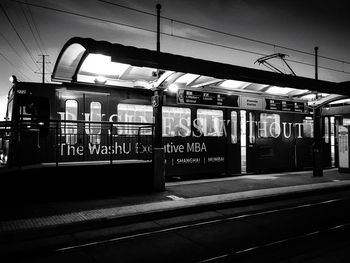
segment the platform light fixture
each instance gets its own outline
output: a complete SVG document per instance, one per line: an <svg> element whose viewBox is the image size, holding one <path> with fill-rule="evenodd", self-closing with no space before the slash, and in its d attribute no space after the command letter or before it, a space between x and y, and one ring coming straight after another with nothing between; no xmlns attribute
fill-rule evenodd
<svg viewBox="0 0 350 263"><path fill-rule="evenodd" d="M167 89L169 92L173 93L177 93L177 92L179 88L179 86L177 84L173 83L169 85Z"/></svg>
<svg viewBox="0 0 350 263"><path fill-rule="evenodd" d="M226 80L224 81L217 86L219 86L223 88L230 89L242 89L248 85L252 83L242 82L244 81L230 80Z"/></svg>
<svg viewBox="0 0 350 263"><path fill-rule="evenodd" d="M94 81L96 84L106 84L107 80L107 78L103 76L97 76Z"/></svg>
<svg viewBox="0 0 350 263"><path fill-rule="evenodd" d="M290 92L294 90L293 88L282 87L272 86L266 90L266 92L274 95L286 95Z"/></svg>
<svg viewBox="0 0 350 263"><path fill-rule="evenodd" d="M80 69L80 70L79 74L83 74L85 73L108 76L115 76L118 78L120 78L130 66L129 64L113 62L111 61L111 57L106 55L90 53L84 61Z"/></svg>

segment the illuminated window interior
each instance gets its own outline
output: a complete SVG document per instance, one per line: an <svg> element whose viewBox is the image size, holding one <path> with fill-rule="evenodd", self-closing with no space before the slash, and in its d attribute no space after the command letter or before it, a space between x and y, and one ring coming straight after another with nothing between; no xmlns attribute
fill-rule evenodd
<svg viewBox="0 0 350 263"><path fill-rule="evenodd" d="M201 129L203 135L206 136L211 136L216 137L223 136L223 127L224 129L223 120L223 111L221 110L198 109L197 109L197 123L198 129Z"/></svg>
<svg viewBox="0 0 350 263"><path fill-rule="evenodd" d="M152 123L153 121L153 110L152 106L147 105L125 104L118 104L117 108L118 116L117 121L120 122L126 122L147 123ZM127 135L136 134L139 132L136 126L126 125L123 126L119 125L120 129L118 130L118 134L123 134ZM147 135L151 135L151 130L147 129L148 130L140 130L141 134Z"/></svg>
<svg viewBox="0 0 350 263"><path fill-rule="evenodd" d="M303 134L305 138L312 138L314 137L313 124L313 119L310 117L305 117L305 119L303 121Z"/></svg>
<svg viewBox="0 0 350 263"><path fill-rule="evenodd" d="M69 122L64 122L62 125L62 129L64 133L66 140L66 144L68 144L73 145L77 143L77 123ZM68 121L75 121L77 120L78 112L78 102L75 100L67 100L65 103L65 117L64 119Z"/></svg>
<svg viewBox="0 0 350 263"><path fill-rule="evenodd" d="M280 134L281 132L280 115L276 114L261 113L260 115L259 130L259 137L265 138L274 137L272 138L277 138Z"/></svg>
<svg viewBox="0 0 350 263"><path fill-rule="evenodd" d="M191 111L189 108L169 107L163 107L162 110L162 132L163 136L170 137L178 136L185 137L190 136L191 132Z"/></svg>
<svg viewBox="0 0 350 263"><path fill-rule="evenodd" d="M97 123L88 123L86 128L86 133L89 134L91 144L100 144L101 124ZM90 105L90 121L95 122L101 122L102 120L101 107L101 103L99 102L91 102Z"/></svg>
<svg viewBox="0 0 350 263"><path fill-rule="evenodd" d="M236 144L237 142L237 113L236 111L232 111L231 114L231 142L232 144Z"/></svg>
<svg viewBox="0 0 350 263"><path fill-rule="evenodd" d="M325 143L329 143L329 119L328 117L324 117L324 139Z"/></svg>

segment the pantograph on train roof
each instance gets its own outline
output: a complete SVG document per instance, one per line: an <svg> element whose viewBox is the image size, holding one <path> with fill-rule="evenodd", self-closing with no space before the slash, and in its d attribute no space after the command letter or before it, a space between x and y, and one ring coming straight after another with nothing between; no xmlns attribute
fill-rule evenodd
<svg viewBox="0 0 350 263"><path fill-rule="evenodd" d="M316 100L314 91L318 92L318 99L334 93L348 95L349 91L345 86L338 83L289 75L243 67L165 53L118 44L114 44L104 41L97 41L90 38L82 38L76 37L69 40L62 49L56 62L52 77L55 81L93 83L110 85L151 89L160 85L165 89L189 88L193 89L206 87L210 89L226 90L231 91L261 93L271 95L290 97L295 97L312 101Z"/></svg>

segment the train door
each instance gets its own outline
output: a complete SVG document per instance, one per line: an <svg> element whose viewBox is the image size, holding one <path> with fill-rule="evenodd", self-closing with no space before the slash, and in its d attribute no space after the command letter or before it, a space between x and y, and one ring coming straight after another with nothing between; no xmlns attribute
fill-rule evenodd
<svg viewBox="0 0 350 263"><path fill-rule="evenodd" d="M274 127L271 125L269 130L272 142L273 156L272 164L274 168L279 169L294 169L296 165L295 154L295 132L293 128L294 120L294 115L296 114L290 113L285 113L279 112L281 113L273 114L277 119L276 122L279 124Z"/></svg>
<svg viewBox="0 0 350 263"><path fill-rule="evenodd" d="M227 136L227 145L226 164L227 174L236 174L242 172L246 172L241 170L241 145L240 130L241 132L240 123L240 113L238 110L234 110L228 109L226 118L227 122L227 130L226 128Z"/></svg>
<svg viewBox="0 0 350 263"><path fill-rule="evenodd" d="M31 95L27 94L19 97L18 101L19 107L19 126L20 136L18 138L17 146L18 158L17 162L19 165L37 163L45 160L45 155L43 151L42 139L47 136L48 132L49 111L49 102L48 98Z"/></svg>
<svg viewBox="0 0 350 263"><path fill-rule="evenodd" d="M288 113L247 111L246 130L247 130L246 145L247 172L254 172L269 171L279 169L293 169L295 165L294 132L293 131L293 115Z"/></svg>
<svg viewBox="0 0 350 263"><path fill-rule="evenodd" d="M323 166L326 167L331 167L332 165L332 147L331 136L332 138L331 125L332 127L331 121L329 116L325 116L322 121L323 133L322 142L323 162Z"/></svg>
<svg viewBox="0 0 350 263"><path fill-rule="evenodd" d="M296 167L300 169L303 168L308 168L312 167L313 163L313 145L314 141L313 130L313 120L311 116L303 115L304 114L295 115L295 138L296 160Z"/></svg>
<svg viewBox="0 0 350 263"><path fill-rule="evenodd" d="M106 113L108 109L108 105L107 94L100 93L96 94L92 93L85 93L84 96L83 114L84 114L83 120L85 121L83 129L84 129L83 136L81 137L85 150L86 148L85 160L101 160L105 159L108 160L109 156L104 147L109 145L108 127L105 127L101 122L106 120Z"/></svg>
<svg viewBox="0 0 350 263"><path fill-rule="evenodd" d="M257 170L256 162L258 158L257 153L258 150L256 146L256 133L257 117L257 113L253 111L245 111L241 110L241 135L242 143L241 141L242 148L241 146L242 167L247 173L254 172ZM245 158L245 163L244 161Z"/></svg>
<svg viewBox="0 0 350 263"><path fill-rule="evenodd" d="M335 137L336 131L335 118L334 116L330 116L330 141L331 161L331 167L335 167L336 165L336 156L335 158L336 153L336 149L335 143L336 145L336 135Z"/></svg>

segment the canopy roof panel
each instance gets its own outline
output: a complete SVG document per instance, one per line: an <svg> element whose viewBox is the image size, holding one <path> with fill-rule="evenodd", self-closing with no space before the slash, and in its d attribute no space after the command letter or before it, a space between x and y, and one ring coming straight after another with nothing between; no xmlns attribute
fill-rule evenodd
<svg viewBox="0 0 350 263"><path fill-rule="evenodd" d="M151 89L160 86L165 89L171 85L175 85L179 87L198 88L206 87L217 89L271 94L280 96L297 97L315 101L315 92L322 93L322 98L330 94L350 95L349 82L338 83L288 75L232 65L155 51L101 41L97 41L90 38L82 38L76 37L69 40L62 49L55 64L52 79L57 81L70 82L83 82Z"/></svg>

